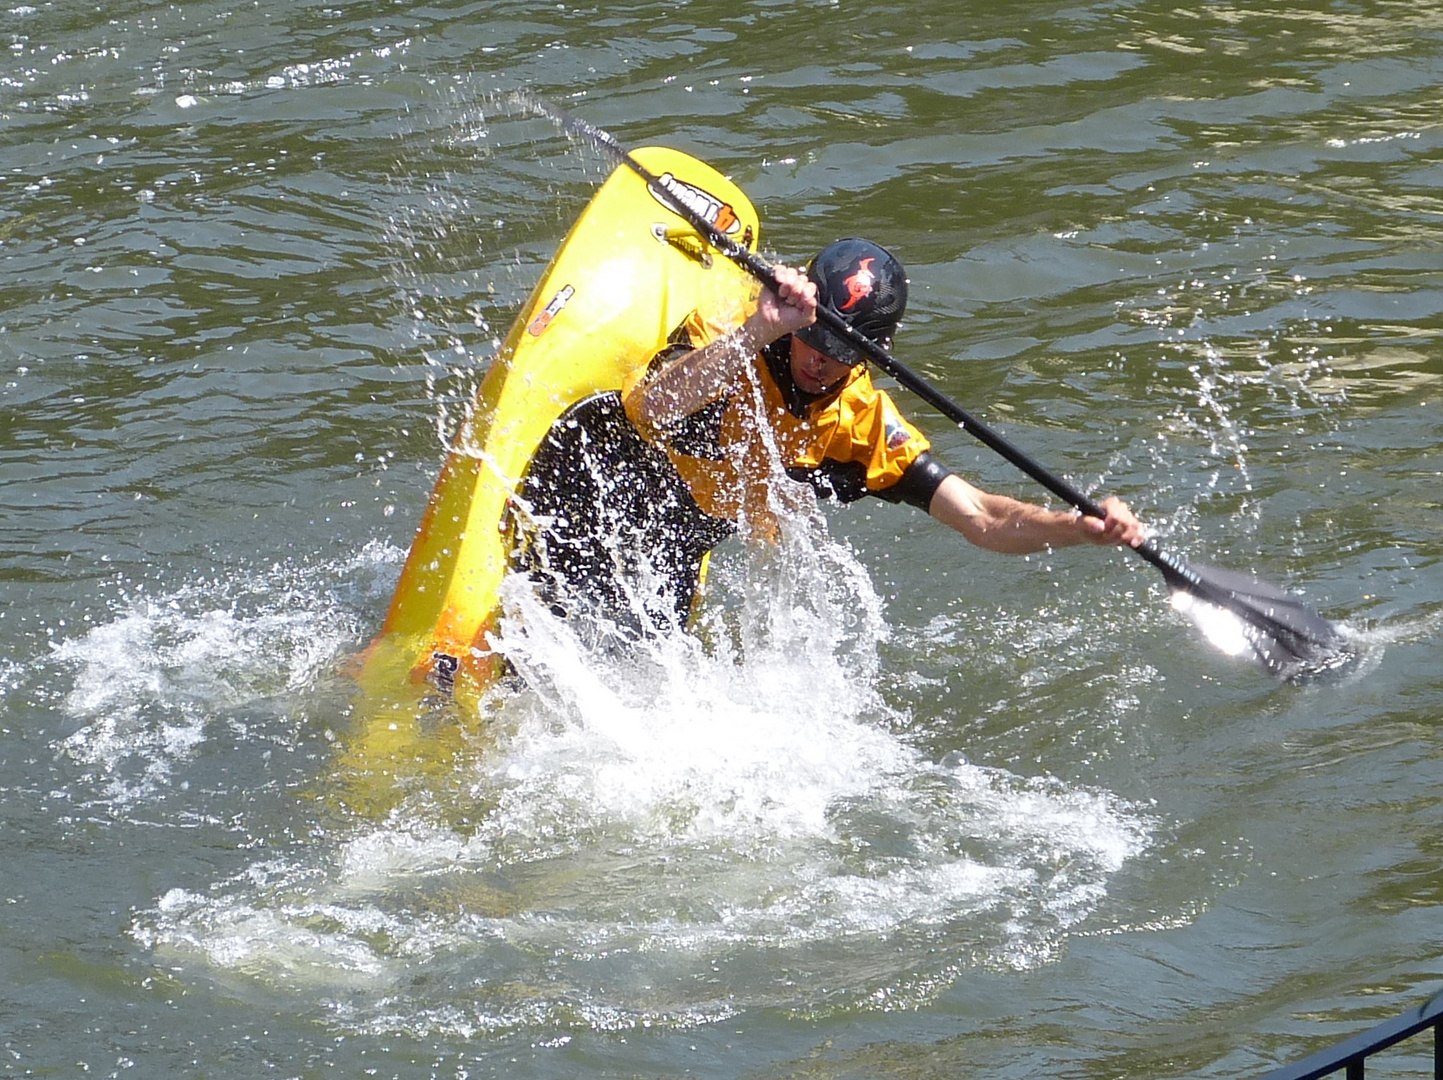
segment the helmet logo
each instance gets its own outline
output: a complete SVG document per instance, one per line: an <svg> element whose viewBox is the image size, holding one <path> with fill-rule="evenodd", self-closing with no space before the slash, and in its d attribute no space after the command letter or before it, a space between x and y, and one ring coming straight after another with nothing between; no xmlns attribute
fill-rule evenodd
<svg viewBox="0 0 1443 1080"><path fill-rule="evenodd" d="M871 265L875 260L873 256L860 260L857 270L850 276L843 280L850 299L840 307L842 311L850 310L861 300L872 294L875 277L871 270Z"/></svg>

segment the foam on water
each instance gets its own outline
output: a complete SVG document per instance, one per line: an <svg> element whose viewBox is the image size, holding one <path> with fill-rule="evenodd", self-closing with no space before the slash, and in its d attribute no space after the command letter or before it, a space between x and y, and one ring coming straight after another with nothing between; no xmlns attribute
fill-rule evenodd
<svg viewBox="0 0 1443 1080"><path fill-rule="evenodd" d="M140 591L123 599L109 621L97 621L81 634L53 638L49 655L35 660L27 674L64 689L60 709L71 729L57 741L62 754L85 768L89 789L80 801L122 807L158 796L174 781L177 765L191 758L218 728L243 729L242 712L285 701L314 684L319 674L332 670L338 653L358 639L356 613L337 597L332 581L357 580L380 567L388 578L400 552L374 543L340 565L277 565L260 572L189 584L155 597Z"/></svg>
<svg viewBox="0 0 1443 1080"><path fill-rule="evenodd" d="M670 635L636 644L556 618L519 580L510 583L502 642L526 682L494 706L488 738L446 792L418 792L382 822L355 821L313 845L259 862L201 892L173 888L135 922L134 935L170 965L326 1002L334 1022L349 1030L473 1033L557 1025L612 1030L709 1022L762 1006L812 1015L843 1008L902 1008L934 996L968 966L1026 970L1055 956L1071 929L1093 914L1113 874L1149 842L1149 816L1109 794L951 759L930 761L907 740L908 718L888 707L875 690L881 606L849 551L814 535L766 557L736 556L714 575L711 618L698 636Z"/></svg>

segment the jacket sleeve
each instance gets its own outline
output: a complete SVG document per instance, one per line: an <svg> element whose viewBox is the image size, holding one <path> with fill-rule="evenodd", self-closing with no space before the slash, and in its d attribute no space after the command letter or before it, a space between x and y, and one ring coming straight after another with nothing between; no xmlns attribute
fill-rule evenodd
<svg viewBox="0 0 1443 1080"><path fill-rule="evenodd" d="M833 463L856 463L861 466L866 494L880 494L895 487L919 457L930 450L930 443L922 433L903 417L888 394L872 385L869 375L863 370L845 389L836 404L817 417L819 437L810 450L813 459L797 464L824 469Z"/></svg>
<svg viewBox="0 0 1443 1080"><path fill-rule="evenodd" d="M923 451L904 471L896 484L872 492L877 496L894 503L906 503L927 512L933 497L941 483L953 472L927 451Z"/></svg>

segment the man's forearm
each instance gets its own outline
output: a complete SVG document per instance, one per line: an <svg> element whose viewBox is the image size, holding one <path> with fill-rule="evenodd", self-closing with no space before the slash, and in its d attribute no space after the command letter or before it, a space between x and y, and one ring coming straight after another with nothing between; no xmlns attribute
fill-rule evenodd
<svg viewBox="0 0 1443 1080"><path fill-rule="evenodd" d="M1028 554L1054 547L1069 546L1085 542L1087 538L1078 525L1078 515L1070 511L1058 511L980 490L956 475L946 477L935 493L928 508L929 514L960 533L970 542L984 549L1006 554Z"/></svg>
<svg viewBox="0 0 1443 1080"><path fill-rule="evenodd" d="M632 392L631 410L651 425L665 427L694 413L731 386L749 358L759 347L756 331L750 319L742 326L729 332L706 345L678 357L638 385Z"/></svg>

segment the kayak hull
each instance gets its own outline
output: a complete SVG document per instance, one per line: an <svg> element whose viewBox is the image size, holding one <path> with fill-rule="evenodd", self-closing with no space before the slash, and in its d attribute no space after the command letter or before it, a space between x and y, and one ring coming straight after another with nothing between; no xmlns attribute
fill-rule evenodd
<svg viewBox="0 0 1443 1080"><path fill-rule="evenodd" d="M637 368L648 363L693 309L739 306L756 286L732 261L714 252L693 227L666 206L632 170L621 166L604 182L571 229L513 324L483 380L455 445L450 448L421 520L381 630L359 661L360 717L374 718L380 730L359 733L370 748L362 757L405 755L408 738L396 716L414 713L418 699L439 693L462 702L477 700L504 669L491 637L499 626L501 583L512 566L516 535L516 499L535 453L557 420L584 399L620 389ZM737 241L754 246L760 230L756 212L742 191L710 167L679 151L652 146L633 154L646 169Z"/></svg>

